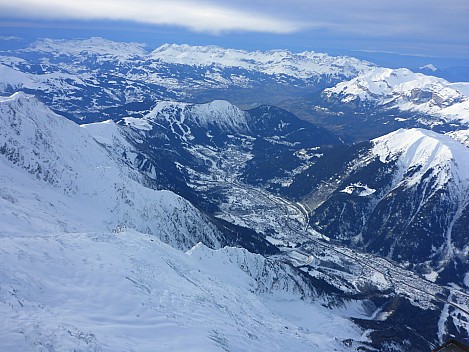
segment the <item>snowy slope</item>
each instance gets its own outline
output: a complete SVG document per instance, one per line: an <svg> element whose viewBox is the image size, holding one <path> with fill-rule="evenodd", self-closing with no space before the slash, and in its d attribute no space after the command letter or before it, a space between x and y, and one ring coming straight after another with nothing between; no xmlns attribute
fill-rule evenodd
<svg viewBox="0 0 469 352"><path fill-rule="evenodd" d="M145 177L129 168L123 153L135 153L118 126L111 122L98 123L81 127L54 113L32 96L18 93L0 100L0 272L0 314L2 321L0 332L0 350L17 351L49 350L112 351L217 351L310 350L349 350L342 340L353 340L359 345L368 341L349 317L368 318L369 314L359 301L328 309L326 297L319 298L309 282L290 266L238 248L209 249L220 247L219 233L200 212L183 199L168 191L157 191L144 187ZM176 249L191 249L186 254Z"/></svg>
<svg viewBox="0 0 469 352"><path fill-rule="evenodd" d="M469 130L457 130L459 131L455 131L447 133L450 137L460 142L468 147L469 147Z"/></svg>
<svg viewBox="0 0 469 352"><path fill-rule="evenodd" d="M401 174L405 174L410 170L418 170L410 176L406 178L405 182L410 186L419 183L424 176L432 178L434 187L444 187L450 182L461 187L462 197L469 189L469 154L467 149L459 142L454 140L448 136L422 129L414 129L406 130L402 129L374 140L374 146L372 152L378 156L382 162L388 162L397 158L401 170Z"/></svg>
<svg viewBox="0 0 469 352"><path fill-rule="evenodd" d="M417 209L410 211L415 214L421 212L430 219L437 217L437 221L444 224L442 233L438 231L432 234L432 241L441 236L444 240L442 248L435 249L446 261L460 255L464 256L469 250L465 221L469 212L469 150L461 143L448 136L421 129L412 129L410 130L400 130L374 140L373 153L378 156L382 163L396 162L398 168L395 178L394 189L416 189L422 198ZM425 214L423 210L426 204L432 204L432 198L438 200L433 206L433 210L441 213L439 219L437 214ZM429 220L428 228L431 228L431 223L436 220Z"/></svg>
<svg viewBox="0 0 469 352"><path fill-rule="evenodd" d="M441 119L446 122L455 121L461 121L469 124L469 98L467 94L467 86L464 82L460 83L452 83L440 78L428 76L405 69L376 68L348 81L342 82L331 88L326 89L323 94L326 99L333 101L339 101L344 104L371 107L397 108L403 111L411 111L431 115Z"/></svg>
<svg viewBox="0 0 469 352"><path fill-rule="evenodd" d="M164 244L153 237L130 231L116 233L92 233L56 234L28 237L2 237L0 276L2 284L0 291L0 313L2 317L2 328L0 332L0 349L6 351L61 350L102 351L273 351L349 350L341 341L350 338L360 341L361 331L343 316L346 311L326 308L313 300L312 292L305 289L305 283L285 265L266 260L241 249L227 248L217 251L199 245L186 254ZM363 316L358 305L354 311L357 317ZM259 274L264 281L259 283Z"/></svg>
<svg viewBox="0 0 469 352"><path fill-rule="evenodd" d="M146 181L142 175L130 169L122 158L122 152L131 149L115 127L98 134L97 141L83 128L54 113L33 97L22 93L18 93L0 100L0 151L2 167L1 180L2 200L1 217L12 232L46 233L52 229L63 231L108 231L126 227L153 234L176 247L188 249L200 240L213 246L219 246L219 234L203 215L185 200L168 191L155 191L141 186ZM100 145L106 137L117 140L119 147L113 155ZM16 220L12 220L11 214L16 214Z"/></svg>
<svg viewBox="0 0 469 352"><path fill-rule="evenodd" d="M55 72L38 75L33 74L14 69L6 65L0 64L0 88L2 92L5 92L21 90L39 90L44 92L67 91L71 92L76 89L77 86L81 86L85 84L81 79L74 75L61 72Z"/></svg>
<svg viewBox="0 0 469 352"><path fill-rule="evenodd" d="M210 126L216 128L226 133L244 132L248 130L247 113L226 101L217 100L206 104L194 104L171 102L158 102L150 113L140 119L130 118L124 118L125 123L132 126L137 129L149 129L151 124L165 122L169 123L172 132L182 136L186 139L189 138L195 138L191 135L190 126L197 126L208 130Z"/></svg>

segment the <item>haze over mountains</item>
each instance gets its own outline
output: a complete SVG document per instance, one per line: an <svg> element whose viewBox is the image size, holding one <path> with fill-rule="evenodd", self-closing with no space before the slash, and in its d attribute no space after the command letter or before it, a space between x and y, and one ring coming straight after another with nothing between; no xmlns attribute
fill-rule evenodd
<svg viewBox="0 0 469 352"><path fill-rule="evenodd" d="M169 44L148 52L143 44L114 42L100 38L80 40L41 40L25 48L0 52L0 215L1 257L0 314L6 323L0 334L0 348L21 351L34 349L97 351L193 350L222 351L260 350L427 351L451 337L469 340L469 148L469 82L452 82L406 69L383 68L367 61L312 52L294 53L284 50L264 52Z"/></svg>

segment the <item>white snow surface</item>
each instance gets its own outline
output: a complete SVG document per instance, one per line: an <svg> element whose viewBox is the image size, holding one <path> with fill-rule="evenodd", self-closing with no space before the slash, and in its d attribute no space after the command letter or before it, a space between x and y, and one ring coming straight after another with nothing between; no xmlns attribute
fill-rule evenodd
<svg viewBox="0 0 469 352"><path fill-rule="evenodd" d="M128 117L124 117L123 119L125 124L133 127L136 129L146 131L153 129L151 125L146 119L142 118Z"/></svg>
<svg viewBox="0 0 469 352"><path fill-rule="evenodd" d="M469 96L466 82L450 83L444 79L413 72L407 69L392 69L379 67L370 70L350 80L339 83L335 86L324 91L324 95L329 98L336 98L345 103L358 102L362 104L370 103L391 108L397 108L403 111L413 111L433 115L442 119L447 122L452 121L459 121L469 124Z"/></svg>
<svg viewBox="0 0 469 352"><path fill-rule="evenodd" d="M160 60L164 62L200 66L206 66L214 64L223 67L239 67L250 70L256 70L265 74L278 75L287 75L305 79L320 75L355 77L358 73L367 71L375 65L355 58L342 56L338 57L330 56L326 54L307 51L300 53L293 53L287 50L273 50L264 52L260 51L249 51L233 49L227 49L215 46L197 46L170 44L165 44L153 51L150 55L153 59Z"/></svg>
<svg viewBox="0 0 469 352"><path fill-rule="evenodd" d="M79 77L75 75L62 72L56 72L37 75L23 72L0 63L0 90L4 92L6 91L23 89L40 90L47 92L60 91L72 91L78 85L84 85L84 81Z"/></svg>
<svg viewBox="0 0 469 352"><path fill-rule="evenodd" d="M118 126L111 120L106 120L106 121L94 123L79 125L82 128L89 132L96 141L101 144L108 146L118 147L121 150L129 150L133 148L128 141L124 137L121 133Z"/></svg>
<svg viewBox="0 0 469 352"><path fill-rule="evenodd" d="M365 197L370 195L376 192L376 189L371 188L366 185L365 185L360 182L349 185L339 192L352 195L356 195L361 197Z"/></svg>
<svg viewBox="0 0 469 352"><path fill-rule="evenodd" d="M259 290L255 274L263 274L266 282L275 281L277 275L289 274L282 265L269 262L242 249L228 248L215 251L199 245L187 254L171 247L150 236L131 231L118 233L74 233L24 237L2 236L0 271L0 314L3 318L0 333L0 351L62 351L66 350L97 351L274 351L348 350L340 340L347 338L360 339L360 331L340 311L326 308L294 291L295 280L283 281L285 286L266 291Z"/></svg>
<svg viewBox="0 0 469 352"><path fill-rule="evenodd" d="M461 143L453 139L449 136L423 129L401 129L379 138L373 140L374 146L372 152L379 157L382 162L389 162L397 159L403 174L411 170L416 170L411 177L406 178L407 182L411 185L418 183L427 172L431 172L431 175L436 178L435 185L442 187L446 186L449 181L461 188L459 193L464 197L467 197L469 181L469 150Z"/></svg>
<svg viewBox="0 0 469 352"><path fill-rule="evenodd" d="M469 148L469 130L457 130L459 131L455 131L447 133L447 135L456 140L460 142Z"/></svg>

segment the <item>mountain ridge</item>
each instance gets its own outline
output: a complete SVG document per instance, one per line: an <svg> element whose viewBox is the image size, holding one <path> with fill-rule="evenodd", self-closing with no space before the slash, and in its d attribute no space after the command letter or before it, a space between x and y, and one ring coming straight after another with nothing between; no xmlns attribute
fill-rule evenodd
<svg viewBox="0 0 469 352"><path fill-rule="evenodd" d="M289 190L311 208L310 223L313 229L342 243L360 248L408 265L414 266L429 278L452 282L464 285L468 265L465 255L468 249L466 238L467 214L469 210L469 149L459 142L447 136L423 129L401 129L366 143L329 151L310 167L295 177L291 185L283 190L288 194ZM459 269L449 274L454 264ZM339 155L343 163L336 163Z"/></svg>
<svg viewBox="0 0 469 352"><path fill-rule="evenodd" d="M92 229L109 229L130 226L144 232L150 232L179 248L189 248L198 242L197 236L216 247L221 245L221 235L209 220L184 199L169 191L156 191L144 186L144 176L128 167L122 160L115 159L84 129L72 122L54 113L33 97L22 93L0 99L0 115L2 126L0 145L0 153L10 166L5 171L10 179L23 170L31 176L26 182L30 185L23 190L8 183L7 178L3 184L6 200L10 199L9 207L17 208L16 197L7 194L16 194L26 198L23 202L32 204L22 210L22 224L27 227L32 226L27 218L34 218L34 208L37 202L49 203L51 221L57 224L68 224L65 228L79 226L82 216L79 211L75 214L65 205L70 197L75 206L84 211L83 203L90 202L94 204L95 212L86 211ZM51 192L37 199L23 191L32 187L37 190L41 185L48 184L53 187ZM36 224L39 230L46 231L48 223ZM122 145L123 150L130 151L131 145ZM198 223L202 226L197 231Z"/></svg>
<svg viewBox="0 0 469 352"><path fill-rule="evenodd" d="M327 88L323 93L326 99L333 101L338 100L345 104L350 104L367 109L374 107L382 107L386 109L396 108L402 111L407 111L423 113L439 118L446 122L450 122L459 120L466 125L469 123L469 115L468 111L469 97L465 95L466 89L462 84L451 83L443 79L412 72L406 69L395 69L377 68L348 81L342 82L331 88ZM439 124L437 119L434 123Z"/></svg>
<svg viewBox="0 0 469 352"><path fill-rule="evenodd" d="M24 49L5 52L0 57L0 86L4 94L12 94L19 89L37 95L53 109L80 123L96 122L112 118L110 113L125 105L142 106L152 101L171 101L200 103L216 100L227 100L246 110L261 105L275 105L287 110L306 120L341 133L343 140L356 141L376 137L399 128L424 127L447 132L468 127L468 83L450 83L441 79L412 72L406 69L388 69L350 57L336 57L314 52L293 53L286 50L278 50L262 52L220 48L215 46L197 46L166 44L152 51L137 43L112 42L99 37L81 40L45 40L37 42ZM368 132L360 132L355 123L355 116Z"/></svg>

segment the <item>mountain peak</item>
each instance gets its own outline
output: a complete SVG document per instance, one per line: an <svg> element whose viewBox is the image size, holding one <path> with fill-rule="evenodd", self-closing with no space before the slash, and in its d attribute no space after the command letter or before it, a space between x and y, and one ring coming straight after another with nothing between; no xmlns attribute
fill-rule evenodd
<svg viewBox="0 0 469 352"><path fill-rule="evenodd" d="M130 121L127 117L126 121L138 128L137 125L144 126L140 128L148 128L149 124L142 125L143 121L159 120L162 119L168 121L171 126L179 126L175 129L180 131L180 127L184 124L194 124L206 128L210 126L214 126L227 133L246 131L248 128L246 113L234 105L224 100L215 100L211 102L203 104L194 104L175 102L170 102L164 101L158 102L151 112L141 119ZM190 133L190 129L187 133Z"/></svg>
<svg viewBox="0 0 469 352"><path fill-rule="evenodd" d="M400 129L389 134L373 140L374 146L373 153L378 156L382 162L388 162L397 159L402 168L407 172L409 170L418 170L413 177L414 181L418 181L428 172L434 174L438 179L438 185L443 186L451 179L455 178L459 181L464 180L465 184L469 182L469 161L467 148L461 143L446 135L423 129L417 128L411 129Z"/></svg>

